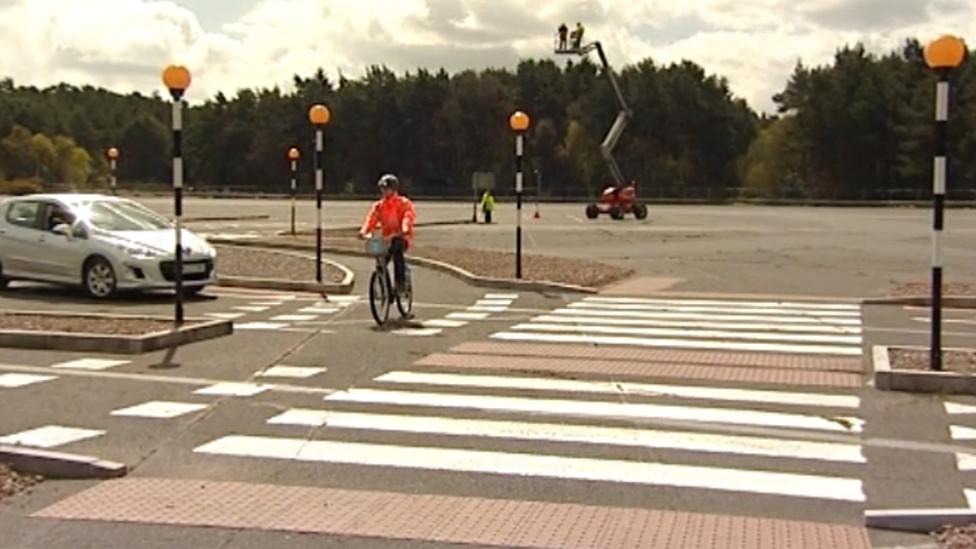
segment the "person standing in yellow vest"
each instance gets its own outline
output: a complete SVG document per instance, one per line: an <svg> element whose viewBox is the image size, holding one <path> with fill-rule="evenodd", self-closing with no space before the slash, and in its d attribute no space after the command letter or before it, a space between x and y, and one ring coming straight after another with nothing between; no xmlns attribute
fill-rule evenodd
<svg viewBox="0 0 976 549"><path fill-rule="evenodd" d="M495 200L490 190L485 190L481 200L481 207L483 211L485 223L490 225L492 222L492 212L495 206Z"/></svg>

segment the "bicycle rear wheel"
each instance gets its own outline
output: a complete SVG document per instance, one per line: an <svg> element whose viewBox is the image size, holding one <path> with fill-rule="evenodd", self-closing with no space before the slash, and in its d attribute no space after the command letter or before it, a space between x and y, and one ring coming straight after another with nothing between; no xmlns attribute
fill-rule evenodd
<svg viewBox="0 0 976 549"><path fill-rule="evenodd" d="M370 280L370 307L372 315L375 321L379 326L382 326L388 321L391 301L390 296L390 286L388 276L385 271L375 270L372 274Z"/></svg>
<svg viewBox="0 0 976 549"><path fill-rule="evenodd" d="M397 293L396 298L397 307L403 318L408 318L412 316L413 298L412 286L408 285L403 293Z"/></svg>

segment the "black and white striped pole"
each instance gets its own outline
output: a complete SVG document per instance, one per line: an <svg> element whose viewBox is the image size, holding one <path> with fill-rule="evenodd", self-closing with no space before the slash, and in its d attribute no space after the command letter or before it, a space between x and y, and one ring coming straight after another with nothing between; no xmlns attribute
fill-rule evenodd
<svg viewBox="0 0 976 549"><path fill-rule="evenodd" d="M522 279L522 204L524 180L523 166L524 148L524 136L530 125L530 117L522 111L516 111L510 118L510 127L515 132L516 138L515 155L516 159L515 174L515 189L517 204L516 251L516 279Z"/></svg>
<svg viewBox="0 0 976 549"><path fill-rule="evenodd" d="M109 162L110 168L110 187L112 195L117 195L117 161L119 157L119 150L115 147L111 147L106 152L106 156Z"/></svg>
<svg viewBox="0 0 976 549"><path fill-rule="evenodd" d="M938 78L936 93L934 174L933 179L933 196L932 283L930 366L932 370L942 370L942 309L943 263L942 235L944 228L944 211L948 174L948 159L947 128L949 109L950 87L949 79L952 69L957 68L964 60L966 53L966 46L960 39L952 36L944 36L928 45L924 53L927 65L937 72Z"/></svg>
<svg viewBox="0 0 976 549"><path fill-rule="evenodd" d="M175 323L180 326L184 321L183 292L183 259L182 236L182 203L183 181L182 136L182 98L191 81L191 75L186 67L171 65L164 70L163 81L173 98L172 107L173 156L173 178L175 233L175 267L173 271L175 282Z"/></svg>
<svg viewBox="0 0 976 549"><path fill-rule="evenodd" d="M290 185L291 205L290 223L292 236L296 236L296 206L297 184L297 180L298 162L300 158L300 151L296 148L291 148L288 153L288 157L290 161L291 175Z"/></svg>
<svg viewBox="0 0 976 549"><path fill-rule="evenodd" d="M316 280L320 285L323 281L322 266L322 230L322 209L324 180L323 167L324 137L324 127L329 123L331 116L329 109L323 105L315 105L309 109L309 119L315 129L315 178L316 200Z"/></svg>

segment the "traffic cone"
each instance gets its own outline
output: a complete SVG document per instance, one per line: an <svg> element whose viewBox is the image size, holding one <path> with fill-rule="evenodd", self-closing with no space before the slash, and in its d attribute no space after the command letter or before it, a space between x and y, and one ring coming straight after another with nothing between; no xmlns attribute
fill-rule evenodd
<svg viewBox="0 0 976 549"><path fill-rule="evenodd" d="M540 219L541 217L541 215L538 206L536 206L533 217L536 219Z"/></svg>

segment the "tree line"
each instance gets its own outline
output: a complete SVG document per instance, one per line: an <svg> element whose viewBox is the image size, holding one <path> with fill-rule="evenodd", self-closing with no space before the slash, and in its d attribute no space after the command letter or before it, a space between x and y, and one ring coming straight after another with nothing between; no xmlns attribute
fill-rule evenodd
<svg viewBox="0 0 976 549"><path fill-rule="evenodd" d="M325 161L327 193L367 194L381 173L398 172L414 195L469 196L473 172L494 172L498 178L498 194L509 194L514 161L508 115L518 108L529 112L534 122L528 136L527 186L533 187L541 175L541 194L555 197L592 196L611 180L598 148L619 107L601 68L585 59L560 65L548 60L524 60L513 70L493 69L455 73L422 70L399 75L383 66L370 67L362 78L333 81L321 70L307 77L294 76L293 89L244 89L232 97L220 94L186 111L184 154L189 184L197 189L286 192L288 177L287 149L296 145L302 152L303 191L310 191L313 147L306 111L315 103L326 103L334 114L328 128ZM842 47L829 65L813 67L798 64L783 91L774 97L779 112L761 116L732 94L726 80L689 61L662 66L649 59L623 68L617 76L635 114L621 141L616 155L626 176L639 182L644 197L922 198L930 186L935 78L924 65L920 43L909 40L899 50L875 56L859 45ZM46 186L97 187L104 184L109 168L103 152L112 145L120 149L119 178L124 187L160 188L169 181L170 144L169 107L160 95L118 94L97 88L61 85L40 89L0 79L0 179L27 179ZM976 165L965 161L976 153L976 83L971 58L953 76L953 108L950 126L952 194L976 196Z"/></svg>

